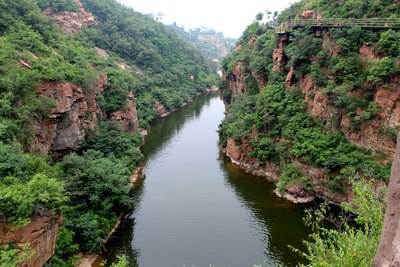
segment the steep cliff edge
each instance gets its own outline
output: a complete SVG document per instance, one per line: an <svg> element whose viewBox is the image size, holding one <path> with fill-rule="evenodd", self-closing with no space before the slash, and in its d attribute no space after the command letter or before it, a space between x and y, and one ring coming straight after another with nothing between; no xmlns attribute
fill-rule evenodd
<svg viewBox="0 0 400 267"><path fill-rule="evenodd" d="M37 118L33 126L35 130L35 138L32 140L31 151L39 151L46 155L50 154L56 159L70 152L79 150L89 129L95 130L102 118L107 120L107 115L101 111L99 105L96 101L96 95L95 91L90 92L85 94L80 86L74 85L70 83L50 82L45 82L35 90L39 97L46 97L55 100L55 107L51 109L49 116ZM129 92L127 98L127 102L126 107L121 110L110 113L110 119L117 122L120 126L122 131L131 133L138 132L139 126L135 99L133 93ZM107 76L101 76L96 83L96 91L100 93L104 92L104 87L107 82Z"/></svg>
<svg viewBox="0 0 400 267"><path fill-rule="evenodd" d="M400 197L399 193L400 187L400 134L398 137L398 143L393 161L391 172L391 177L389 185L387 206L385 215L383 228L379 246L372 265L373 267L390 266L400 266Z"/></svg>
<svg viewBox="0 0 400 267"><path fill-rule="evenodd" d="M394 155L396 144L395 140L400 124L399 79L400 75L398 41L394 39L399 33L390 29L375 31L358 27L342 28L293 28L284 33L276 33L255 20L245 31L235 50L224 61L222 95L227 104L227 116L220 128L221 144L232 161L249 171L262 175L276 182L280 192L302 197L307 195L320 197L338 203L350 200L352 196L349 178L378 179L388 182L388 167ZM331 6L304 2L292 6L278 17L278 21L300 17L305 20L309 14L322 20ZM302 13L302 8L318 5L317 10L307 10ZM332 6L337 5L337 1L333 1Z"/></svg>
<svg viewBox="0 0 400 267"><path fill-rule="evenodd" d="M49 214L49 215L38 216L33 218L29 224L23 227L16 227L16 225L0 223L0 245L9 244L13 244L20 248L25 244L29 244L29 248L28 252L31 257L23 263L20 266L41 267L54 255L56 241L59 229L63 219L61 215L53 215Z"/></svg>

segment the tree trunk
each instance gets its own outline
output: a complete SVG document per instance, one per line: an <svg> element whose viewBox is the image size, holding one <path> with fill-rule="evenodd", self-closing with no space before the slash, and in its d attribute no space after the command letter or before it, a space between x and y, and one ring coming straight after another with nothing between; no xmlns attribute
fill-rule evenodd
<svg viewBox="0 0 400 267"><path fill-rule="evenodd" d="M400 267L400 134L398 134L397 141L396 152L393 161L391 171L391 175L388 190L387 206L384 221L383 229L378 249L373 262L372 267L390 266L396 267Z"/></svg>

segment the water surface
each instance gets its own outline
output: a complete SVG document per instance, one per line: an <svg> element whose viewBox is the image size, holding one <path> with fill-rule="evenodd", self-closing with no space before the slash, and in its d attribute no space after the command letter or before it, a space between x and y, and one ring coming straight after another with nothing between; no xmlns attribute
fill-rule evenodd
<svg viewBox="0 0 400 267"><path fill-rule="evenodd" d="M106 258L111 262L119 254L125 254L129 259L130 266L151 267L161 266L166 267L186 266L207 267L243 267L263 263L268 266L274 266L278 262L293 267L302 259L288 248L288 244L302 249L301 240L306 238L310 231L303 225L304 206L296 206L278 198L272 192L273 186L260 177L246 174L219 153L217 129L224 116L224 105L217 96L206 95L198 97L185 108L155 122L146 138L143 150L145 157L143 172L146 178L136 185L131 196L135 198L136 206L117 232L107 244Z"/></svg>

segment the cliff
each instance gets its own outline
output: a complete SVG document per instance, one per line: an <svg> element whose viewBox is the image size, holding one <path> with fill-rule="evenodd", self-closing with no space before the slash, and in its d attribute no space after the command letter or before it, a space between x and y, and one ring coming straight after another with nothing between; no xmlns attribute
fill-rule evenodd
<svg viewBox="0 0 400 267"><path fill-rule="evenodd" d="M45 117L38 117L33 124L33 128L35 132L35 137L32 141L30 151L39 151L45 155L50 154L56 159L70 152L79 150L89 129L95 130L100 120L107 118L107 114L102 112L96 100L96 91L100 93L104 92L104 87L107 82L107 76L101 76L96 83L96 90L85 94L81 87L70 83L52 82L44 82L35 90L39 97L46 97L55 101L55 107L51 109L50 114ZM110 113L110 119L119 123L123 132L138 132L139 126L135 98L131 91L127 97L127 103L124 109Z"/></svg>
<svg viewBox="0 0 400 267"><path fill-rule="evenodd" d="M29 255L33 255L25 262L20 266L39 267L43 266L53 255L55 250L55 245L58 232L63 219L62 215L53 215L50 214L46 215L33 217L29 224L24 227L18 228L11 224L0 224L0 244L15 244L18 248L25 244L29 244Z"/></svg>
<svg viewBox="0 0 400 267"><path fill-rule="evenodd" d="M127 132L138 132L139 128L139 123L136 105L136 100L131 90L126 96L126 104L122 109L112 112L108 118L106 113L100 109L100 105L97 102L98 95L103 93L108 82L108 78L105 74L96 76L96 81L93 89L85 91L81 86L68 82L42 81L40 86L34 90L39 98L47 98L55 101L55 107L52 108L49 115L37 117L32 124L35 136L31 142L30 151L39 151L46 155L50 154L53 158L57 159L70 152L79 150L89 129L96 130L100 120L110 119L119 123L122 131ZM72 0L72 3L77 7L77 11L63 11L53 10L50 6L42 12L47 15L58 30L65 34L71 34L79 32L81 29L89 27L95 22L94 16L85 10L82 4L79 0ZM96 53L107 60L108 55L106 51L102 49L96 48Z"/></svg>
<svg viewBox="0 0 400 267"><path fill-rule="evenodd" d="M400 197L399 193L400 187L400 145L397 145L396 152L393 162L391 172L391 178L388 191L388 199L380 243L372 265L373 267L388 266L400 266ZM400 134L398 137L398 144L400 144Z"/></svg>
<svg viewBox="0 0 400 267"><path fill-rule="evenodd" d="M372 31L368 29L354 28L335 29L307 28L292 29L285 33L276 33L255 21L247 28L232 54L225 58L224 65L222 94L227 104L227 117L220 127L221 144L232 161L250 172L264 176L278 184L282 193L299 197L317 196L338 203L350 200L352 196L348 181L349 177L362 177L368 179L388 180L388 166L395 153L395 137L400 126L399 73L399 61L396 52L391 52L382 43L389 44L385 41L398 33L391 30ZM279 20L299 14L323 18L322 10L307 10L303 14L293 7L282 14ZM393 46L397 45L397 41L393 41ZM299 6L307 4L302 2Z"/></svg>
<svg viewBox="0 0 400 267"><path fill-rule="evenodd" d="M93 15L85 10L82 4L79 0L71 0L73 4L79 9L76 12L72 11L62 11L54 10L51 8L46 8L43 12L50 18L53 23L55 27L65 34L73 34L79 32L83 28L89 27L94 24L95 19Z"/></svg>

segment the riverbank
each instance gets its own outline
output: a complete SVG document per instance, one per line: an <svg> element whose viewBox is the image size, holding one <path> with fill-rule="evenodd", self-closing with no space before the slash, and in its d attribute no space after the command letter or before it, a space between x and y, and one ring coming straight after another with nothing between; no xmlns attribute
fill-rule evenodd
<svg viewBox="0 0 400 267"><path fill-rule="evenodd" d="M77 265L76 267L94 267L103 266L101 265L103 261L103 260L100 255L93 253L89 253L87 254L82 254L82 257L80 261ZM138 166L134 171L130 178L129 182L129 186L131 189L136 185L139 180L144 179L143 175L142 177L143 166ZM103 239L103 241L104 245L120 226L121 223L124 218L124 214L123 212L118 216L117 221L111 229L108 235Z"/></svg>
<svg viewBox="0 0 400 267"><path fill-rule="evenodd" d="M352 201L354 195L350 187L345 190L347 193L334 192L328 188L324 182L326 178L324 171L316 167L303 164L300 162L294 162L298 168L308 176L306 177L311 177L312 188L311 190L307 190L295 184L287 189L283 192L279 192L276 188L274 191L275 195L288 201L295 204L304 204L312 202L317 199L324 200L336 205L340 205L340 203ZM279 181L279 177L278 175L281 171L279 166L270 162L266 162L261 166L258 160L250 156L250 146L247 140L243 139L241 145L237 145L233 139L229 139L225 148L220 148L223 154L227 156L232 163L240 167L244 171L264 178L276 186Z"/></svg>

